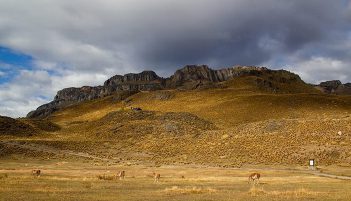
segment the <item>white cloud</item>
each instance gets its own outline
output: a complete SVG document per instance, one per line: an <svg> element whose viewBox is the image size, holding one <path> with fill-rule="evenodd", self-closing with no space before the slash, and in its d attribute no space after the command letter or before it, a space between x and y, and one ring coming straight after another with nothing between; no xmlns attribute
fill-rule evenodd
<svg viewBox="0 0 351 201"><path fill-rule="evenodd" d="M90 74L92 73L79 73L71 71L65 71L63 75L59 76L52 76L51 78L53 85L52 90L55 91L61 90L61 89L69 87L80 87L84 85L90 86L101 85L110 77L106 75L98 73Z"/></svg>
<svg viewBox="0 0 351 201"><path fill-rule="evenodd" d="M38 106L47 103L47 101L46 99L42 99L38 97L36 98L30 97L26 97L26 100L24 101L5 101L1 100L0 107L0 115L3 115L13 117L22 117L26 115L29 111L33 110L33 106Z"/></svg>
<svg viewBox="0 0 351 201"><path fill-rule="evenodd" d="M312 83L317 84L323 81L332 80L339 80L345 83L351 81L351 68L350 70L351 63L347 63L347 62L331 58L325 57L313 57L307 60L297 61L291 61L291 65L288 69L300 75L302 79L308 82Z"/></svg>
<svg viewBox="0 0 351 201"><path fill-rule="evenodd" d="M93 73L81 73L70 71L65 71L59 75L50 75L46 70L21 70L18 76L12 81L6 84L0 85L0 115L15 117L25 116L29 112L33 110L39 106L52 100L58 90L69 87L79 87L85 85L89 85L102 84L109 77L103 74Z"/></svg>
<svg viewBox="0 0 351 201"><path fill-rule="evenodd" d="M5 76L7 74L4 72L0 71L0 77Z"/></svg>
<svg viewBox="0 0 351 201"><path fill-rule="evenodd" d="M39 94L46 95L51 95L50 92L45 90L51 85L49 76L47 72L43 71L39 71L31 72L33 71L22 70L19 74L12 82L6 84L0 85L0 114L14 117L23 116L29 111L33 109L33 106L39 105L45 103L47 100L39 97Z"/></svg>

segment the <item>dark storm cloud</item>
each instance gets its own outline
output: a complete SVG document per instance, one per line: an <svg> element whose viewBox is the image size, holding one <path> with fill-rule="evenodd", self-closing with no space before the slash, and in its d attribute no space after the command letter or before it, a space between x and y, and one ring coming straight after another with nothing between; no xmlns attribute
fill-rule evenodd
<svg viewBox="0 0 351 201"><path fill-rule="evenodd" d="M156 69L172 71L182 65L193 63L209 63L216 66L223 66L237 64L257 65L271 60L278 54L290 54L309 45L318 45L318 43L327 43L334 35L351 29L346 20L350 17L348 7L349 1L339 0L334 1L326 0L294 0L290 1L272 0L196 0L192 1L178 0L120 1L104 0L99 2L82 0L72 1L65 0L49 2L36 0L23 3L10 3L15 1L5 1L2 11L4 19L9 16L7 27L0 31L6 33L0 40L3 44L31 54L41 60L67 64L68 68L83 71L101 71L128 72L131 68L137 70L150 66ZM44 6L48 9L39 12L39 8Z"/></svg>
<svg viewBox="0 0 351 201"><path fill-rule="evenodd" d="M191 21L192 26L180 26L176 24L171 25L179 28L176 30L169 30L167 26L163 29L157 29L157 32L151 30L152 38L140 44L136 54L141 56L143 62L157 66L161 66L165 62L172 66L177 66L188 63L205 63L213 61L213 65L224 66L239 63L239 64L258 65L271 59L278 53L290 54L309 45L316 45L319 43L325 43L333 37L335 31L344 29L345 24L345 10L342 4L339 4L333 1L235 1L222 3L218 6L210 7L205 10L199 10L189 13L181 13L177 23L182 24L182 21ZM209 21L200 17L194 17L198 15L209 16ZM218 7L226 7L222 12ZM229 10L234 12L225 12Z"/></svg>

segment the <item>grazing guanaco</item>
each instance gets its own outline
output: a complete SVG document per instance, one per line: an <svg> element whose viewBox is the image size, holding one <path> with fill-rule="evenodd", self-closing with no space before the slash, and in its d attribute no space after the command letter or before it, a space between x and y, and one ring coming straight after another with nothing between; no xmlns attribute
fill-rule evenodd
<svg viewBox="0 0 351 201"><path fill-rule="evenodd" d="M124 179L125 177L125 171L123 170L124 171L120 171L117 175L117 176L119 179L120 180Z"/></svg>
<svg viewBox="0 0 351 201"><path fill-rule="evenodd" d="M153 174L154 178L154 182L159 182L160 176L160 175L158 172L156 175L155 171Z"/></svg>
<svg viewBox="0 0 351 201"><path fill-rule="evenodd" d="M32 174L33 176L40 177L41 173L41 170L37 169L33 169L35 170L32 170Z"/></svg>
<svg viewBox="0 0 351 201"><path fill-rule="evenodd" d="M250 183L251 180L255 185L257 183L258 185L259 181L260 177L261 177L260 173L253 173L249 175L248 179L248 183Z"/></svg>

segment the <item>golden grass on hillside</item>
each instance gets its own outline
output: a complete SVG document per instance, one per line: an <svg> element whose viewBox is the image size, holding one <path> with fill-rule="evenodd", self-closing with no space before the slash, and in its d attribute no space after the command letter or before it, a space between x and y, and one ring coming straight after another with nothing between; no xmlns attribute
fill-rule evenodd
<svg viewBox="0 0 351 201"><path fill-rule="evenodd" d="M140 107L144 110L163 112L189 112L210 121L223 128L233 127L239 124L270 119L285 118L296 118L316 115L321 112L326 114L338 111L351 110L350 104L351 100L351 96L333 96L321 94L312 87L308 87L312 90L299 90L306 93L280 93L276 94L262 90L257 87L253 78L247 77L237 79L231 80L224 83L225 87L212 89L183 91L173 90L166 90L146 92L140 92L128 98L128 102L119 101L115 101L112 96L85 102L67 108L57 112L51 117L53 121L63 125L70 122L81 122L97 120L108 114L110 112L122 110L129 110L129 106Z"/></svg>
<svg viewBox="0 0 351 201"><path fill-rule="evenodd" d="M125 101L117 101L112 96L80 103L54 113L49 119L60 125L62 129L42 139L38 138L36 144L45 144L60 149L73 150L90 154L96 156L114 159L114 162L133 161L130 163L149 163L154 165L167 164L195 164L228 167L240 167L247 164L284 165L297 164L306 166L309 158L315 158L318 165L327 165L344 163L351 164L351 120L351 96L337 96L314 93L313 88L302 83L300 87L307 87L312 90L308 93L296 93L302 91L293 91L293 93L282 93L290 90L291 85L279 86L284 90L280 93L260 89L254 77L244 77L223 83L221 87L211 89L186 91L178 90L166 90L146 92L140 92L131 96ZM130 106L143 108L141 112L130 111ZM12 147L0 146L2 150L15 149ZM14 152L5 150L6 156Z"/></svg>

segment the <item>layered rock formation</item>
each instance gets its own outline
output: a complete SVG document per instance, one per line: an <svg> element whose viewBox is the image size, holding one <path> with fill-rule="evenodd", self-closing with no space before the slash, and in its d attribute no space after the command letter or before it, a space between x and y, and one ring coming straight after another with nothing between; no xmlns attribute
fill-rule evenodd
<svg viewBox="0 0 351 201"><path fill-rule="evenodd" d="M151 71L144 71L138 74L134 74L130 73L123 76L119 75L116 75L105 81L104 85L103 90L105 94L108 94L112 92L121 90L122 91L130 91L151 90L158 90L163 88L164 86L164 79L158 76L155 72Z"/></svg>
<svg viewBox="0 0 351 201"><path fill-rule="evenodd" d="M116 75L105 81L104 85L94 87L86 86L79 88L67 88L59 91L52 102L41 106L34 111L30 112L26 117L33 118L43 118L60 109L83 101L97 99L117 93L124 93L121 98L139 91L148 91L166 89L196 89L204 87L210 87L215 85L220 82L226 81L233 78L243 76L255 76L260 77L264 76L268 79L260 79L256 82L269 87L273 87L273 82L280 82L285 83L293 81L303 82L298 75L282 70L271 70L264 67L244 66L237 66L218 70L214 70L205 65L188 65L183 68L178 70L170 78L165 78L159 77L154 71L146 71L136 74Z"/></svg>
<svg viewBox="0 0 351 201"><path fill-rule="evenodd" d="M209 82L220 82L225 81L234 77L237 77L245 75L262 75L264 72L269 73L274 71L268 69L264 67L244 66L236 66L231 68L227 68L218 70L211 70L208 66L204 65L196 66L198 65L188 65L181 69L176 71L175 74L170 77L167 82L169 87L176 86L182 86L186 82L202 81Z"/></svg>
<svg viewBox="0 0 351 201"><path fill-rule="evenodd" d="M338 80L331 80L333 81L328 81L322 82L318 85L315 87L319 90L323 92L328 94L345 95L351 95L351 83L348 83L342 84L342 82Z"/></svg>
<svg viewBox="0 0 351 201"><path fill-rule="evenodd" d="M191 89L204 88L213 87L217 83L229 80L237 77L248 76L253 76L258 77L264 79L258 79L256 84L261 86L270 87L274 90L276 90L279 88L275 88L273 83L277 82L282 83L286 83L297 82L305 84L300 78L299 76L288 71L282 70L271 70L265 67L245 66L235 66L230 68L226 68L217 70L210 69L208 66L204 65L196 66L198 65L188 65L181 69L176 71L175 74L166 80L166 88Z"/></svg>
<svg viewBox="0 0 351 201"><path fill-rule="evenodd" d="M39 107L34 111L28 113L27 117L32 118L43 118L60 109L83 101L96 99L111 95L114 93L119 92L121 93L121 97L124 97L124 94L128 94L130 95L138 91L143 90L155 90L162 89L163 85L164 79L156 75L156 73L151 71L144 71L138 74L132 74L132 73L124 75L125 76L117 75L112 77L105 82L103 86L89 87L91 86L84 86L80 88L67 88L59 91L52 102L43 105Z"/></svg>

